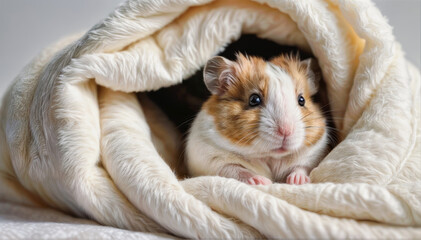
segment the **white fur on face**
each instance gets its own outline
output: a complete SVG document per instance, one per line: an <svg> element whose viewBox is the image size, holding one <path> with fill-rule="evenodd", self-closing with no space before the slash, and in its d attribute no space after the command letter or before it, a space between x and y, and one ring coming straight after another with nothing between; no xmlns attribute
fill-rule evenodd
<svg viewBox="0 0 421 240"><path fill-rule="evenodd" d="M286 154L291 151L296 151L303 145L305 133L304 129L304 125L301 120L302 116L297 100L298 96L294 82L290 75L285 71L271 63L267 63L266 72L270 78L267 96L266 95L265 103L261 111L259 130L261 140L256 140L257 148L271 152L275 149L283 148L288 151L283 154ZM285 132L290 132L290 136L283 136L278 134L278 128L282 128ZM274 155L279 155L279 153L274 153Z"/></svg>

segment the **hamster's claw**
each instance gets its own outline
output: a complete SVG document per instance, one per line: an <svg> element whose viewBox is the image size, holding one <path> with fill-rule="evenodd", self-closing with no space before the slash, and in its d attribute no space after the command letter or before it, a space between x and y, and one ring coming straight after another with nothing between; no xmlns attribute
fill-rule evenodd
<svg viewBox="0 0 421 240"><path fill-rule="evenodd" d="M293 171L287 178L286 183L290 184L294 184L299 185L309 183L311 182L310 178L307 176L305 172L301 171Z"/></svg>
<svg viewBox="0 0 421 240"><path fill-rule="evenodd" d="M272 181L269 179L265 177L258 175L254 175L256 176L250 177L251 178L247 179L247 183L251 185L268 185L272 184Z"/></svg>

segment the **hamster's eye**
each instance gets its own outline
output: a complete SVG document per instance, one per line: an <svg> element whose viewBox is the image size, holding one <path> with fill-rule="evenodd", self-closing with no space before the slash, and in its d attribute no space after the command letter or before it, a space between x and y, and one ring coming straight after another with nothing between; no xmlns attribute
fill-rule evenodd
<svg viewBox="0 0 421 240"><path fill-rule="evenodd" d="M252 94L251 96L250 94L249 100L249 104L252 108L253 107L260 105L262 102L261 97L257 94Z"/></svg>
<svg viewBox="0 0 421 240"><path fill-rule="evenodd" d="M301 95L299 95L298 98L298 103L300 106L304 106L305 104L305 100L303 96Z"/></svg>

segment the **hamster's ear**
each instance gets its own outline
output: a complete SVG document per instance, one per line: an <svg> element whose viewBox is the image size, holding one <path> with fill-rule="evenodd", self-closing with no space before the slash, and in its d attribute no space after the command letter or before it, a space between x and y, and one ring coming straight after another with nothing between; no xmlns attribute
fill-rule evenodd
<svg viewBox="0 0 421 240"><path fill-rule="evenodd" d="M204 82L209 91L213 94L222 95L226 91L228 86L233 82L234 78L234 67L233 69L234 62L231 61L223 57L219 56L216 56L210 59L209 59L204 69Z"/></svg>
<svg viewBox="0 0 421 240"><path fill-rule="evenodd" d="M300 64L306 69L307 73L307 79L310 91L310 94L313 95L317 93L319 87L319 83L321 79L321 70L316 59L312 58L308 58L308 59L301 61Z"/></svg>

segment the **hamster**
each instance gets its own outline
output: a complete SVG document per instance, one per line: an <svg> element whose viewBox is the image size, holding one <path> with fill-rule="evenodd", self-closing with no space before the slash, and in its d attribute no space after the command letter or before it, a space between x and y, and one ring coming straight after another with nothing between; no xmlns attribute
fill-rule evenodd
<svg viewBox="0 0 421 240"><path fill-rule="evenodd" d="M191 176L214 175L235 179L253 185L265 185L274 182L285 182L289 184L304 184L310 182L309 174L312 169L316 167L326 152L328 143L327 134L326 120L319 106L313 102L311 97L318 91L319 74L313 70L316 60L312 59L301 61L297 58L281 55L266 62L261 58L238 54L235 62L219 56L215 56L208 61L204 69L204 83L212 95L203 105L193 123L188 136L186 148L186 165Z"/></svg>

